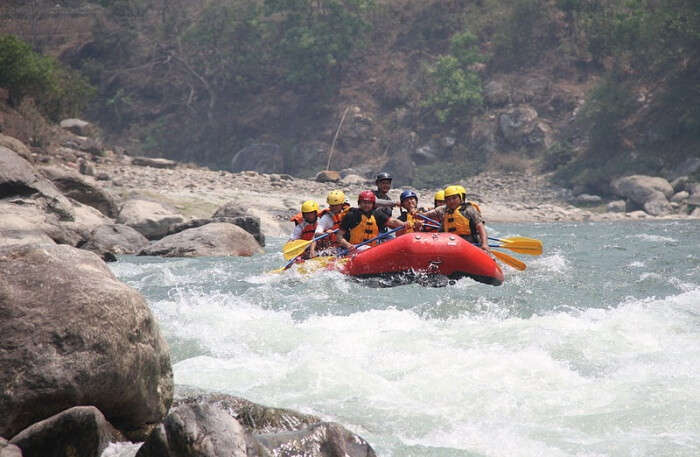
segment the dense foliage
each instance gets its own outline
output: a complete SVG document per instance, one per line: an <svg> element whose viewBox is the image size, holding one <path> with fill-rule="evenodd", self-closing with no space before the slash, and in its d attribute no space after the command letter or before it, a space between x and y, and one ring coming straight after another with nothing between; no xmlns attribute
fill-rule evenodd
<svg viewBox="0 0 700 457"><path fill-rule="evenodd" d="M91 88L79 74L63 66L52 59L41 55L33 51L29 45L17 37L10 35L2 35L0 39L0 86L8 89L10 105L17 107L24 97L33 97L36 104L44 114L53 120L57 120L64 116L76 115L84 108L93 92Z"/></svg>

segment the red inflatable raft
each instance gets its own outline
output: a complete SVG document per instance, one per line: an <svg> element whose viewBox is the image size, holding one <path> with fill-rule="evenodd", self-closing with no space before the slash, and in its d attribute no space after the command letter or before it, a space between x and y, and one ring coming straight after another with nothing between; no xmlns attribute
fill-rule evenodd
<svg viewBox="0 0 700 457"><path fill-rule="evenodd" d="M451 279L457 279L466 276L483 283L494 285L501 285L504 279L503 272L496 263L487 253L458 236L447 233L409 233L349 257L346 261L336 263L334 267L345 274L358 277L368 277L407 273L415 273L431 275L444 275Z"/></svg>

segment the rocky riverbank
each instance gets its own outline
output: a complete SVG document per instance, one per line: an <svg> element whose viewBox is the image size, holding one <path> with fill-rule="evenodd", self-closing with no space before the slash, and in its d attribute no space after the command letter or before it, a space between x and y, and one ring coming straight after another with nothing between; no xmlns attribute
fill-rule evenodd
<svg viewBox="0 0 700 457"><path fill-rule="evenodd" d="M253 404L243 399L210 395L183 398L173 404L173 381L168 348L143 297L114 277L101 259L114 261L119 254L178 256L250 256L262 251L266 236L286 236L291 229L290 216L297 212L302 201L311 198L323 203L328 190L342 188L352 203L359 191L373 187L372 179L349 171L320 173L314 181L280 174L215 171L171 161L130 156L101 146L98 141L66 130L56 146L36 151L11 136L0 135L0 333L0 457L42 455L98 456L109 442L127 440L146 441L137 455L223 455L219 451L244 456L289 455L330 456L374 456L370 444L337 424L321 422L318 418ZM700 187L682 177L671 183L659 177L629 176L614 181L613 188L624 200L609 203L596 196L572 196L570 192L552 185L546 176L490 172L464 180L470 199L479 202L487 221L571 221L700 216ZM418 189L422 205L429 206L435 189ZM398 200L399 189L392 189L390 196Z"/></svg>

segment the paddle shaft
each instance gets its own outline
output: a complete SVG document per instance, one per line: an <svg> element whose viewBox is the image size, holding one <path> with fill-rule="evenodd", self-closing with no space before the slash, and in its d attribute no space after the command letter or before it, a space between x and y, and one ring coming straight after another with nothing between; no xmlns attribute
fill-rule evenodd
<svg viewBox="0 0 700 457"><path fill-rule="evenodd" d="M400 226L393 229L389 231L379 235L373 238L354 245L355 249L362 246L373 242L386 237L395 232L400 230L404 228L404 226ZM339 256L344 256L348 253L348 249L345 249L339 253Z"/></svg>
<svg viewBox="0 0 700 457"><path fill-rule="evenodd" d="M310 240L310 242L302 251L302 252L290 259L287 264L286 264L282 267L281 271L283 271L291 267L296 260L302 255L311 244L313 242L321 239L334 233L338 231L340 229L335 229L335 230L323 234Z"/></svg>

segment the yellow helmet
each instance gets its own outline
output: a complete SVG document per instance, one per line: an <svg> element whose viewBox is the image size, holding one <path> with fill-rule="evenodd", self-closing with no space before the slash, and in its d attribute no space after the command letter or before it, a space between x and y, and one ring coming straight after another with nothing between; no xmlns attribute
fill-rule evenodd
<svg viewBox="0 0 700 457"><path fill-rule="evenodd" d="M346 197L343 191L339 190L333 190L328 193L327 198L327 203L330 205L336 205L345 203Z"/></svg>
<svg viewBox="0 0 700 457"><path fill-rule="evenodd" d="M455 186L459 189L462 196L462 200L465 201L466 199L466 190L463 186L459 185Z"/></svg>
<svg viewBox="0 0 700 457"><path fill-rule="evenodd" d="M436 192L434 198L435 201L444 201L445 199L445 192L444 190L440 190Z"/></svg>
<svg viewBox="0 0 700 457"><path fill-rule="evenodd" d="M301 212L303 213L312 212L316 212L320 209L318 203L312 200L306 200L308 201L303 202L301 208Z"/></svg>
<svg viewBox="0 0 700 457"><path fill-rule="evenodd" d="M462 186L453 185L446 187L444 191L444 197L447 198L451 196L457 195L461 196L462 192L463 191L459 188Z"/></svg>

